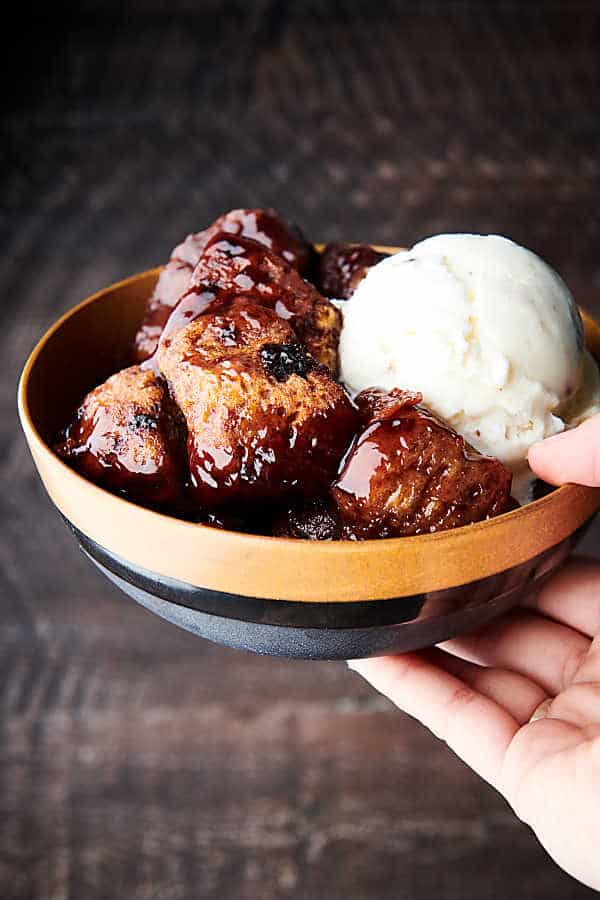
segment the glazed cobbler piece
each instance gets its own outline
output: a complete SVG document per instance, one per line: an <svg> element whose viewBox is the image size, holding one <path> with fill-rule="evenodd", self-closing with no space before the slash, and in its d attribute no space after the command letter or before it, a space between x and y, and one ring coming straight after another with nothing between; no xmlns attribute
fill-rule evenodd
<svg viewBox="0 0 600 900"><path fill-rule="evenodd" d="M160 335L175 305L189 286L192 273L207 246L217 234L246 237L270 249L302 274L309 272L314 251L296 226L288 223L274 210L248 209L236 209L219 217L213 224L203 231L191 234L175 247L167 264L161 273L152 295L148 300L143 320L135 340L135 360L141 363L155 352Z"/></svg>
<svg viewBox="0 0 600 900"><path fill-rule="evenodd" d="M179 299L188 287L193 269L204 247L204 233L189 235L182 244L178 245L172 252L170 259L161 272L153 292L147 301L143 319L134 341L134 359L140 363L151 357L156 350L160 336L169 317Z"/></svg>
<svg viewBox="0 0 600 900"><path fill-rule="evenodd" d="M185 439L185 425L181 412L171 398L165 380L151 371L132 366L114 375L87 395L77 412L75 419L66 431L64 440L57 448L58 454L80 473L111 491L124 494L142 504L154 507L176 507L183 498L187 467L183 450Z"/></svg>
<svg viewBox="0 0 600 900"><path fill-rule="evenodd" d="M429 534L489 519L518 506L511 493L526 503L542 493L526 463L530 444L600 411L600 376L592 357L584 352L580 317L566 286L539 257L503 238L466 235L437 236L391 257L362 244L329 244L319 256L297 229L272 210L237 209L226 214L176 247L147 304L131 356L141 362L122 371L88 394L60 440L56 451L73 468L97 483L136 502L215 527L306 540L356 540Z"/></svg>
<svg viewBox="0 0 600 900"><path fill-rule="evenodd" d="M308 494L326 491L336 472L340 460L357 427L357 413L343 388L331 378L329 371L301 346L293 329L272 310L237 297L223 313L201 316L173 336L168 347L160 346L158 360L173 397L185 417L188 430L188 448L192 495L199 506L210 510L231 504L274 502L301 491Z"/></svg>
<svg viewBox="0 0 600 900"><path fill-rule="evenodd" d="M331 491L341 515L345 536L354 539L415 535L445 530L489 518L506 511L510 503L511 474L498 460L482 456L461 437L423 406L421 395L395 389L389 392L376 389L363 392L355 399L365 425L354 441Z"/></svg>
<svg viewBox="0 0 600 900"><path fill-rule="evenodd" d="M296 337L317 360L328 367L334 376L337 372L337 351L341 326L341 314L330 301L320 295L314 286L302 278L294 267L261 244L244 236L233 239L221 232L213 234L191 276L189 285L167 322L161 337L162 343L166 342L182 327L199 316L224 308L241 294L257 304L270 308L293 328Z"/></svg>

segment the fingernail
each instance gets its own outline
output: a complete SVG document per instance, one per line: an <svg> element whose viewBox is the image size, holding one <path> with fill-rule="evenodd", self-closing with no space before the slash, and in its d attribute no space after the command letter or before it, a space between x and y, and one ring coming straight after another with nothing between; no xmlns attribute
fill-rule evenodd
<svg viewBox="0 0 600 900"><path fill-rule="evenodd" d="M536 708L531 717L529 721L531 723L543 718L547 717L552 702L552 698L547 698Z"/></svg>

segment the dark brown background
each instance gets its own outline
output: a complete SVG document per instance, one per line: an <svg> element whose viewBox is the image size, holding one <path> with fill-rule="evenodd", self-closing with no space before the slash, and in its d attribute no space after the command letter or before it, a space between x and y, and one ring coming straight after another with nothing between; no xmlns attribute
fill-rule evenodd
<svg viewBox="0 0 600 900"><path fill-rule="evenodd" d="M4 36L2 160L0 395L0 592L0 896L5 900L259 898L581 898L591 894L558 871L505 804L425 731L368 690L341 664L307 664L256 658L209 645L150 616L114 590L86 563L43 495L15 422L16 375L35 340L60 312L108 282L163 261L174 242L230 206L273 204L298 220L314 239L344 238L399 244L442 230L500 231L544 254L565 275L581 303L600 314L599 3L350 2L154 3L79 3L77 15L54 8L50 17L26 9L22 27Z"/></svg>

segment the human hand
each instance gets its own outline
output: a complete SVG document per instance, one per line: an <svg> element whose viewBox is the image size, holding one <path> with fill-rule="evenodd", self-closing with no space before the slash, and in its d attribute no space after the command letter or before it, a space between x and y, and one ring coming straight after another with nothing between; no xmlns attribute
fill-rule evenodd
<svg viewBox="0 0 600 900"><path fill-rule="evenodd" d="M429 650L400 656L354 661L348 664L395 704L425 724L479 774L502 793L522 820L530 825L547 851L564 869L590 887L600 890L600 575L600 561L573 559L518 610L482 629ZM572 431L550 439L531 449L529 460L536 473L553 484L571 481L600 486L600 415Z"/></svg>
<svg viewBox="0 0 600 900"><path fill-rule="evenodd" d="M538 477L553 485L559 485L569 482L591 486L600 486L600 412L574 429L562 432L532 446L527 457L531 467Z"/></svg>

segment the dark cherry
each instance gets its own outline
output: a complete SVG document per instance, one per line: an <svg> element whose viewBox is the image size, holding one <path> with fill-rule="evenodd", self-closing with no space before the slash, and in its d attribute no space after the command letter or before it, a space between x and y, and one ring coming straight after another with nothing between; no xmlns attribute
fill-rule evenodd
<svg viewBox="0 0 600 900"><path fill-rule="evenodd" d="M279 382L285 382L293 374L304 377L315 368L315 361L298 343L282 344L267 343L262 346L260 353L265 370Z"/></svg>
<svg viewBox="0 0 600 900"><path fill-rule="evenodd" d="M340 539L342 535L342 531L339 512L329 497L325 496L318 496L286 508L275 517L272 527L272 535L279 537L286 537L318 541L330 541Z"/></svg>
<svg viewBox="0 0 600 900"><path fill-rule="evenodd" d="M348 299L354 292L359 283L366 274L369 268L385 258L388 254L377 251L370 246L365 244L330 243L326 245L318 261L315 283L318 289L327 297L338 299Z"/></svg>
<svg viewBox="0 0 600 900"><path fill-rule="evenodd" d="M555 490L556 490L556 486L550 484L540 479L536 479L533 485L532 495L532 499L537 500L542 498Z"/></svg>

